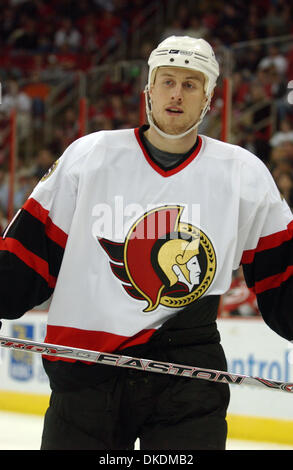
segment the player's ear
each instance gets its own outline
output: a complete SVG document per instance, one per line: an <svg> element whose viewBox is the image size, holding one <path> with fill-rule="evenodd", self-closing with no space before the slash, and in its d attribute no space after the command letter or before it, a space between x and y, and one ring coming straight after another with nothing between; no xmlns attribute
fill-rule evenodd
<svg viewBox="0 0 293 470"><path fill-rule="evenodd" d="M149 88L149 92L150 96L151 97L153 93L154 83L152 83Z"/></svg>
<svg viewBox="0 0 293 470"><path fill-rule="evenodd" d="M156 79L157 69L153 70L151 78L149 87L149 91L150 97L151 97L155 83Z"/></svg>
<svg viewBox="0 0 293 470"><path fill-rule="evenodd" d="M201 110L202 109L203 110L206 105L207 101L208 101L208 97L206 95L203 97L202 104Z"/></svg>

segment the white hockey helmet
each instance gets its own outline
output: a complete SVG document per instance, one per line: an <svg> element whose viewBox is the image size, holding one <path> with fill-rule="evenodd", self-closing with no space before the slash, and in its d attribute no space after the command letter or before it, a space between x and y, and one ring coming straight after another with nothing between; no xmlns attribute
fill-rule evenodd
<svg viewBox="0 0 293 470"><path fill-rule="evenodd" d="M145 89L146 97L146 111L148 119L150 125L154 126L159 134L172 139L180 138L186 135L196 128L202 122L203 118L209 109L212 96L219 73L219 65L217 61L213 50L209 43L203 39L198 39L187 36L170 36L159 44L151 53L148 62L149 68L148 79L148 83ZM178 135L170 135L163 132L155 125L153 121L149 96L149 90L151 85L154 81L156 68L165 66L172 67L181 67L202 72L205 78L204 90L207 98L206 104L202 112L199 120L189 129L185 133Z"/></svg>

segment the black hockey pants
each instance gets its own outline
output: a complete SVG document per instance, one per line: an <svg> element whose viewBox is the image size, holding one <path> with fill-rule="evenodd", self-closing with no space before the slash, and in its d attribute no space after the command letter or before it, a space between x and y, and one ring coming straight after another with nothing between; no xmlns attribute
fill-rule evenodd
<svg viewBox="0 0 293 470"><path fill-rule="evenodd" d="M114 376L93 387L73 392L53 392L45 418L41 450L51 450L124 450L133 449L137 438L140 438L140 450L224 450L227 435L226 412L229 400L229 385L209 382L201 379L193 379L127 369L114 370Z"/></svg>

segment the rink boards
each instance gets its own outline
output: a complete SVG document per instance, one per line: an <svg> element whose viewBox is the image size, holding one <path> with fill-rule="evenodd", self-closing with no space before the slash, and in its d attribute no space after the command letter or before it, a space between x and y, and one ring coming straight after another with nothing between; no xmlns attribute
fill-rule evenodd
<svg viewBox="0 0 293 470"><path fill-rule="evenodd" d="M218 325L227 359L229 372L289 382L293 380L293 345L280 337L270 330L260 318L238 317L231 319L218 319ZM229 437L237 439L250 439L293 444L293 394L243 385L234 385L230 386L231 398L228 414ZM0 410L7 410L37 414L43 414L48 405L50 389L47 377L43 370L41 356L21 351L11 351L0 347ZM28 313L20 319L12 321L5 321L0 334L43 342L45 336L46 320L46 312L33 311Z"/></svg>

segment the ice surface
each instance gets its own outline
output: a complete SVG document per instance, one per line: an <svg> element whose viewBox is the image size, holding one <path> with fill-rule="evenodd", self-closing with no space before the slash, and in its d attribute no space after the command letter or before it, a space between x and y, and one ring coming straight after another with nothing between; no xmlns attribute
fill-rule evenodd
<svg viewBox="0 0 293 470"><path fill-rule="evenodd" d="M4 412L0 411L0 450L39 450L40 446L43 424L43 417L32 415L22 414L11 412ZM227 450L293 450L293 446L274 443L267 443L251 441L245 441L228 439L227 446Z"/></svg>

